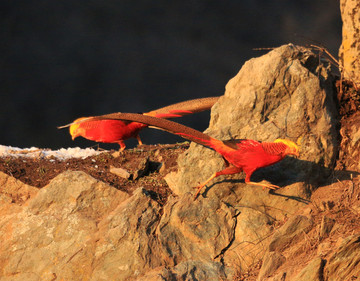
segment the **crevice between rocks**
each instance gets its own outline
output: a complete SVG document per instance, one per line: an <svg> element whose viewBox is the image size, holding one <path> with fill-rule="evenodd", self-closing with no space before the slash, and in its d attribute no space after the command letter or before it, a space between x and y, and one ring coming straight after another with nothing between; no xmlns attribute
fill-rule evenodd
<svg viewBox="0 0 360 281"><path fill-rule="evenodd" d="M235 240L235 232L237 224L237 218L241 213L242 212L236 209L237 213L234 214L232 218L233 218L234 222L234 223L231 229L232 235L232 236L227 246L226 246L221 250L219 254L217 254L214 258L213 256L213 260L215 260L221 256L220 261L224 266L224 262L223 257L225 253L231 246Z"/></svg>

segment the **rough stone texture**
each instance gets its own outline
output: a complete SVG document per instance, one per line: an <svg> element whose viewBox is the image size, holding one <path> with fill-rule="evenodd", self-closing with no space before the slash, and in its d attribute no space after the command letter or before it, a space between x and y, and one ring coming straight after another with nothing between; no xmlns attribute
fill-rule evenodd
<svg viewBox="0 0 360 281"><path fill-rule="evenodd" d="M317 257L310 262L296 277L294 277L293 281L322 281L324 280L323 275L323 269L325 262L325 261L318 257Z"/></svg>
<svg viewBox="0 0 360 281"><path fill-rule="evenodd" d="M313 224L312 220L304 216L297 215L293 217L273 235L269 245L269 251L281 251L286 247L295 239L297 239L300 235L301 237L306 233L312 228Z"/></svg>
<svg viewBox="0 0 360 281"><path fill-rule="evenodd" d="M344 69L342 72L345 77L354 81L355 82L360 83L360 59L359 61L360 53L360 35L359 31L360 27L360 4L358 0L341 0L340 5L341 15L343 23L342 34L342 44L339 51L339 56L341 65Z"/></svg>
<svg viewBox="0 0 360 281"><path fill-rule="evenodd" d="M286 260L286 258L281 254L277 252L267 252L263 259L262 266L258 276L257 280L260 281L264 280L267 277L272 275Z"/></svg>
<svg viewBox="0 0 360 281"><path fill-rule="evenodd" d="M196 257L200 261L208 262L220 254L223 249L228 246L234 235L235 215L234 210L218 200L203 200L198 202L193 200L192 196L188 195L180 198L171 197L164 210L164 214L160 222L157 232L166 260L169 265L175 265L179 263Z"/></svg>
<svg viewBox="0 0 360 281"><path fill-rule="evenodd" d="M220 139L241 138L253 139L261 141L273 141L278 138L285 138L300 143L301 155L300 159L288 158L276 165L265 169L260 178L264 178L282 186L300 182L313 184L325 178L321 166L332 167L336 158L338 137L336 129L337 122L335 114L334 90L331 83L332 79L328 69L323 67L319 68L317 56L308 50L289 44L275 49L262 57L251 59L245 63L238 74L227 83L225 93L212 108L210 126L206 132L212 136ZM220 156L214 152L199 145L192 145L188 151L179 160L179 179L178 184L182 187L183 193L191 191L191 187L206 179L214 172L222 168L223 162ZM216 184L211 191L216 189Z"/></svg>
<svg viewBox="0 0 360 281"><path fill-rule="evenodd" d="M325 280L355 280L360 277L360 235L355 236L347 237L343 242L338 249L330 258L325 266L324 274L325 276Z"/></svg>
<svg viewBox="0 0 360 281"><path fill-rule="evenodd" d="M111 166L110 168L110 172L120 177L127 179L129 179L131 175L128 171L122 168L118 168Z"/></svg>
<svg viewBox="0 0 360 281"><path fill-rule="evenodd" d="M249 187L248 192L244 192L243 197L239 197L239 202L232 205L240 214L236 217L237 221L234 240L224 256L224 261L228 264L235 264L244 271L247 267L257 263L261 259L268 248L268 245L271 240L271 235L274 231L274 225L278 222L283 221L287 216L291 216L297 209L304 205L304 203L285 193L292 193L296 191L296 187L291 187L283 192L282 196L272 196L267 192ZM202 200L214 200L213 198Z"/></svg>
<svg viewBox="0 0 360 281"><path fill-rule="evenodd" d="M221 264L217 262L204 262L194 261L190 260L192 261L183 262L174 267L170 268L159 267L147 272L146 274L142 276L137 278L136 281L170 281L187 280L191 281L202 280L209 280L216 281L231 280L223 273L224 269L223 269Z"/></svg>
<svg viewBox="0 0 360 281"><path fill-rule="evenodd" d="M99 224L99 231L97 237L97 248L95 252L96 261L91 278L91 280L111 280L116 276L117 280L125 280L131 277L135 278L145 271L159 266L163 264L159 254L157 242L155 238L154 233L158 223L160 208L157 203L152 200L148 197L143 189L139 188L134 193L132 197L122 203L115 209L103 220Z"/></svg>
<svg viewBox="0 0 360 281"><path fill-rule="evenodd" d="M0 280L53 280L57 278L65 280L109 280L116 276L117 280L124 280L130 276L135 276L148 267L153 268L160 264L160 260L151 255L151 248L155 248L151 241L154 241L153 234L159 214L159 206L139 188L132 197L101 182L94 179L82 172L65 172L54 179L49 185L42 189L20 210L14 206L8 206L8 212L2 212L0 219L0 232L3 238L0 244Z"/></svg>
<svg viewBox="0 0 360 281"><path fill-rule="evenodd" d="M320 227L319 232L319 238L322 239L326 237L331 231L335 223L335 220L327 217L325 216L323 216Z"/></svg>
<svg viewBox="0 0 360 281"><path fill-rule="evenodd" d="M242 270L257 262L267 248L269 241L269 235L273 230L273 224L284 219L306 204L311 191L327 178L336 159L338 138L334 89L332 85L332 78L326 66L319 66L317 56L308 50L291 44L277 48L265 55L246 62L237 75L228 82L225 93L212 108L210 127L205 132L218 139L243 138L254 139L262 141L273 141L278 138L287 138L300 144L301 154L300 159L288 158L277 164L255 172L251 180L258 181L264 179L283 187L275 192L264 191L260 188L243 184L242 175L224 176L216 179L210 183L198 200L213 200L219 198L239 211L234 240L224 256L225 264L237 264ZM181 195L189 192L193 193L193 187L224 167L224 161L220 155L209 149L196 144L191 144L190 149L179 157L179 172L168 176L167 181L175 194Z"/></svg>
<svg viewBox="0 0 360 281"><path fill-rule="evenodd" d="M0 206L3 208L6 203L17 203L20 205L25 202L30 198L37 194L38 190L37 188L27 185L12 177L7 175L0 171L0 185L1 189L0 194L0 202L1 202Z"/></svg>
<svg viewBox="0 0 360 281"><path fill-rule="evenodd" d="M353 171L360 172L360 161L357 160L360 158L360 132L358 124L360 121L360 112L357 112L352 116L353 120L352 124L346 128L342 128L340 132L342 138L341 141L341 146L344 148L340 151L339 156L340 159L344 159L344 163L348 169ZM349 155L351 157L345 157Z"/></svg>
<svg viewBox="0 0 360 281"><path fill-rule="evenodd" d="M165 280L177 280L186 276L190 280L217 280L226 279L225 270L220 262L212 259L229 244L233 236L234 215L233 210L218 200L194 204L192 197L185 197L180 201L175 198L170 199L160 222L160 206L150 198L145 190L138 188L131 197L125 193L96 180L82 172L65 172L52 180L49 185L39 190L23 184L4 174L0 175L0 182L4 183L4 188L8 183L10 192L16 188L20 195L27 191L33 196L27 202L19 204L10 202L1 206L0 231L3 239L0 243L0 280L96 280ZM171 266L171 270L164 268L164 265ZM196 256L197 260L191 261Z"/></svg>

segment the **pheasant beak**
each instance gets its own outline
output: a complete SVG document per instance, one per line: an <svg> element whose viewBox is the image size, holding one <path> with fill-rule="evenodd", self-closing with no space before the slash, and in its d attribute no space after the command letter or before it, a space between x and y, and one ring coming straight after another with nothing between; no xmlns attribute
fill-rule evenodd
<svg viewBox="0 0 360 281"><path fill-rule="evenodd" d="M287 154L285 155L290 155L296 158L298 158L300 156L298 147L288 147L285 153Z"/></svg>
<svg viewBox="0 0 360 281"><path fill-rule="evenodd" d="M290 155L295 156L293 157L298 158L300 156L299 151L300 150L296 148L293 148L289 149L289 150L287 154Z"/></svg>
<svg viewBox="0 0 360 281"><path fill-rule="evenodd" d="M294 156L296 158L300 157L300 155L298 151L294 151L296 152L289 153L289 154Z"/></svg>
<svg viewBox="0 0 360 281"><path fill-rule="evenodd" d="M286 148L284 152L284 155L291 155L297 157L299 157L299 150L300 150L298 145L293 142L289 140L283 139L278 139L273 142L275 143L282 143L286 145Z"/></svg>
<svg viewBox="0 0 360 281"><path fill-rule="evenodd" d="M72 138L73 141L76 137L81 136L81 130L80 132L79 125L77 124L75 124L71 126L70 127L69 131Z"/></svg>

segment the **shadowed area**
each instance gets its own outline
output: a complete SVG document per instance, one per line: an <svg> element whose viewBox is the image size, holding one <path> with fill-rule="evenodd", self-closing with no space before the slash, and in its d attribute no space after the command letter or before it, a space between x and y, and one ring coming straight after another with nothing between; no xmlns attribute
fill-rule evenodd
<svg viewBox="0 0 360 281"><path fill-rule="evenodd" d="M330 0L322 1L301 0L294 2L238 1L192 2L160 0L155 3L146 1L68 1L19 1L3 0L0 5L0 22L2 38L0 63L1 67L0 84L1 101L0 136L2 144L23 147L37 146L55 149L70 146L92 146L93 142L77 139L74 143L66 133L56 130L57 126L68 123L82 116L90 116L116 112L145 112L186 99L223 95L226 82L235 75L245 61L268 51L257 51L253 48L274 47L291 42L305 45L311 43L323 45L336 55L341 39L341 22L338 2ZM173 136L145 130L144 143L167 143L177 141ZM180 121L201 131L208 126L209 113L202 113L195 118L187 117ZM100 145L105 148L116 148L116 145ZM133 140L128 146L136 144Z"/></svg>

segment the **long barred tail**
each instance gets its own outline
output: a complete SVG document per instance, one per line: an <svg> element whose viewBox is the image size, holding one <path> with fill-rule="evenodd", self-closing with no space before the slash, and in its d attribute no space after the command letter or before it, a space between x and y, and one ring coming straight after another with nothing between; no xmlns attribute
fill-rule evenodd
<svg viewBox="0 0 360 281"><path fill-rule="evenodd" d="M219 97L205 97L207 98L202 98L184 101L161 108L143 114L145 115L162 118L167 118L180 117L186 115L200 112L211 109L212 106L218 101Z"/></svg>
<svg viewBox="0 0 360 281"><path fill-rule="evenodd" d="M144 115L140 114L128 113L113 113L110 114L92 117L95 120L110 119L123 120L142 123L153 127L159 129L178 135L188 140L198 143L202 145L211 147L211 143L216 142L217 140L199 131L183 125L166 119L158 118Z"/></svg>
<svg viewBox="0 0 360 281"><path fill-rule="evenodd" d="M211 109L212 106L217 102L220 97L205 97L207 98L202 98L184 101L151 111L143 114L144 115L161 118L174 118L196 113ZM78 119L73 122L69 124L63 126L59 126L58 129L69 127L74 124L81 123L86 120L82 120L80 123ZM89 121L95 117L87 117ZM108 116L112 116L114 114L108 114ZM113 113L116 114L118 113Z"/></svg>

